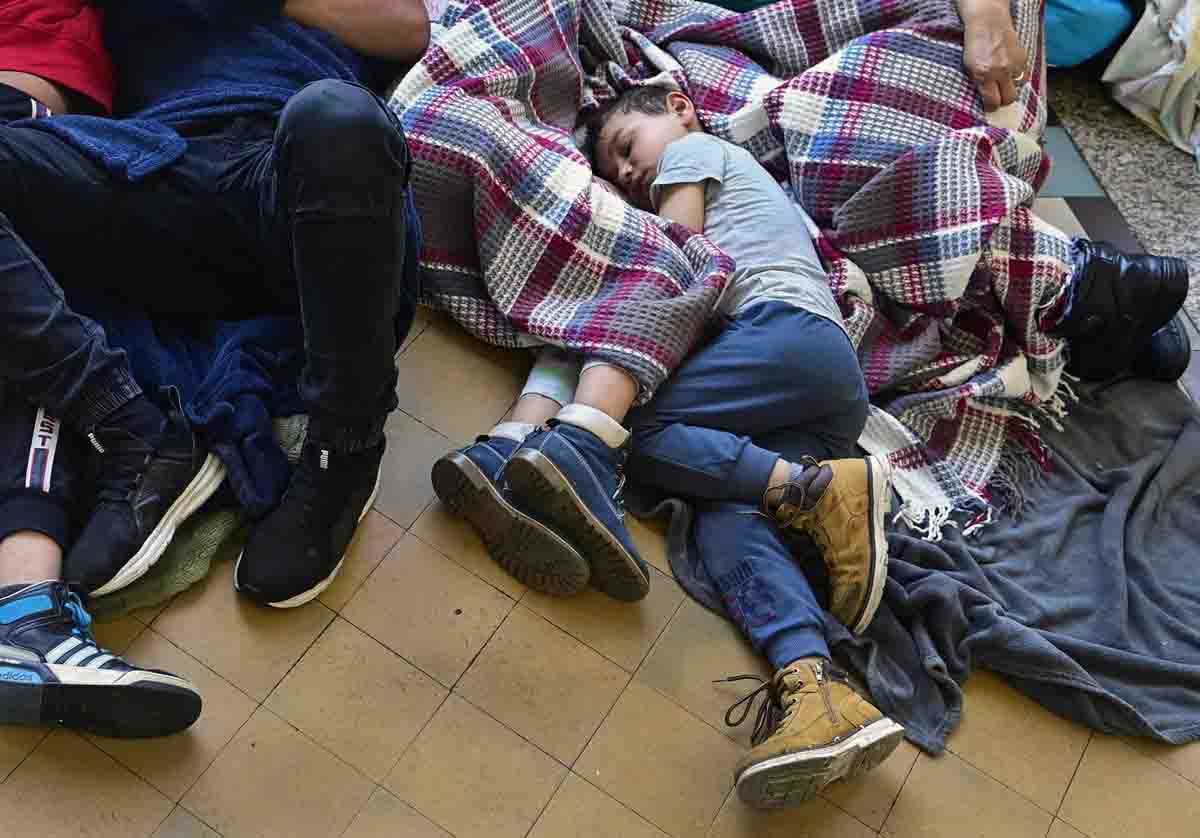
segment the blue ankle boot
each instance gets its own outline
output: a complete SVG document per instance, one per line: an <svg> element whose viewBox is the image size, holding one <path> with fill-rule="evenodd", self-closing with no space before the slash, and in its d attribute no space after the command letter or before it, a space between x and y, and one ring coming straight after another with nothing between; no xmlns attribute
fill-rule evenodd
<svg viewBox="0 0 1200 838"><path fill-rule="evenodd" d="M436 494L452 513L467 520L478 532L492 558L516 579L536 591L557 596L573 595L585 589L590 579L589 565L576 549L537 514L536 510L523 511L514 504L504 478L505 464L519 444L513 440L498 436L480 436L474 444L444 455L432 468L432 481Z"/></svg>
<svg viewBox="0 0 1200 838"><path fill-rule="evenodd" d="M628 455L628 442L618 448L611 446L590 430L557 419L528 436L518 450L511 456L505 469L505 477L517 504L524 509L536 509L578 548L590 565L592 585L615 599L638 601L649 593L649 569L640 556L625 524L621 493L624 484L623 467Z"/></svg>

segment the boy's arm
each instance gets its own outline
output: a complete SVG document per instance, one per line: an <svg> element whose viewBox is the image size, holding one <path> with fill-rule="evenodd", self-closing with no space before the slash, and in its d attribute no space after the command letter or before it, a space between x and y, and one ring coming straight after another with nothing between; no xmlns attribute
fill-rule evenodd
<svg viewBox="0 0 1200 838"><path fill-rule="evenodd" d="M702 233L704 229L705 211L705 183L677 183L660 187L658 203L658 214L667 219L684 225L698 233Z"/></svg>

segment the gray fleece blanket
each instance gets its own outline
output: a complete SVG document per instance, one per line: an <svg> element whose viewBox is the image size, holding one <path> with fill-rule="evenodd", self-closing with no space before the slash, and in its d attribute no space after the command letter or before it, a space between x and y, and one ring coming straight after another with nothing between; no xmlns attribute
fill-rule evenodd
<svg viewBox="0 0 1200 838"><path fill-rule="evenodd" d="M1105 732L1138 735L1176 744L1200 739L1200 412L1175 386L1130 380L1084 388L1061 430L1043 429L1055 466L1042 482L1027 487L1027 502L1018 518L1003 517L968 539L954 529L938 544L896 530L889 535L890 569L883 605L865 636L854 638L827 613L826 627L836 659L866 682L878 707L906 726L910 741L931 753L940 753L963 712L962 684L977 666L992 669L1051 710ZM718 613L722 606L707 573L687 547L689 523L686 505L670 501L658 509L674 512L668 546L673 570L689 594Z"/></svg>

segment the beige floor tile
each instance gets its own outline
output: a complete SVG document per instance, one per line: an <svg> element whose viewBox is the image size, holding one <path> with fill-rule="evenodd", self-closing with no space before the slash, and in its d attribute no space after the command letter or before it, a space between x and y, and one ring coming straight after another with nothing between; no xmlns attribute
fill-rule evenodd
<svg viewBox="0 0 1200 838"><path fill-rule="evenodd" d="M1051 812L1057 811L1090 737L1090 729L1059 717L1008 685L1003 679L991 672L977 671L966 682L962 723L947 743L949 749L989 775Z"/></svg>
<svg viewBox="0 0 1200 838"><path fill-rule="evenodd" d="M395 411L389 417L386 424L387 446L382 466L379 490L373 507L402 527L410 527L434 496L430 475L433 463L453 445L449 440L400 411Z"/></svg>
<svg viewBox="0 0 1200 838"><path fill-rule="evenodd" d="M666 539L667 523L656 519L641 520L629 515L626 519L630 533L642 558L651 564L665 575L671 578L672 574L666 554Z"/></svg>
<svg viewBox="0 0 1200 838"><path fill-rule="evenodd" d="M853 780L835 782L822 791L822 796L873 829L880 829L892 808L919 754L918 749L907 742L903 742L885 762L869 773Z"/></svg>
<svg viewBox="0 0 1200 838"><path fill-rule="evenodd" d="M367 804L357 815L343 838L454 838L451 835L382 788L376 788Z"/></svg>
<svg viewBox="0 0 1200 838"><path fill-rule="evenodd" d="M470 336L457 325L438 322L430 325L412 344L399 359L397 392L400 408L453 440L464 442L488 430L507 410L519 393L532 361L532 353L500 350L486 345Z"/></svg>
<svg viewBox="0 0 1200 838"><path fill-rule="evenodd" d="M768 678L773 673L764 658L754 653L737 628L726 619L709 611L689 598L682 605L637 673L637 678L671 697L681 705L742 746L748 748L755 720L752 713L738 728L730 728L723 722L727 709L758 686L754 681L718 684L713 681L741 674L755 674Z"/></svg>
<svg viewBox="0 0 1200 838"><path fill-rule="evenodd" d="M445 685L453 685L515 604L513 600L460 567L412 535L407 535L380 564L343 610L343 615L351 622Z"/></svg>
<svg viewBox="0 0 1200 838"><path fill-rule="evenodd" d="M397 355L404 352L412 343L429 325L431 321L431 310L422 306L418 306L415 312L413 322L398 351Z"/></svg>
<svg viewBox="0 0 1200 838"><path fill-rule="evenodd" d="M1088 836L1061 820L1056 818L1054 821L1046 838L1088 838Z"/></svg>
<svg viewBox="0 0 1200 838"><path fill-rule="evenodd" d="M606 794L574 774L569 774L530 833L528 838L667 838L663 832Z"/></svg>
<svg viewBox="0 0 1200 838"><path fill-rule="evenodd" d="M572 765L628 683L629 673L534 613L520 606L512 611L455 688L457 692L526 739L565 764Z"/></svg>
<svg viewBox="0 0 1200 838"><path fill-rule="evenodd" d="M526 834L556 790L567 769L460 697L452 695L401 759L385 784L388 789L458 838L520 838Z"/></svg>
<svg viewBox="0 0 1200 838"><path fill-rule="evenodd" d="M30 754L45 737L49 731L44 728L8 726L0 726L0 783Z"/></svg>
<svg viewBox="0 0 1200 838"><path fill-rule="evenodd" d="M634 681L630 684L575 766L577 773L671 835L681 837L701 834L710 826L732 785L734 767L743 750L652 688Z"/></svg>
<svg viewBox="0 0 1200 838"><path fill-rule="evenodd" d="M1067 201L1062 198L1039 198L1034 201L1034 212L1044 220L1054 225L1069 236L1078 236L1087 237L1087 233L1071 209Z"/></svg>
<svg viewBox="0 0 1200 838"><path fill-rule="evenodd" d="M95 621L92 626L93 633L100 646L118 655L124 655L130 647L134 640L142 633L146 624L129 615L125 615L105 622Z"/></svg>
<svg viewBox="0 0 1200 838"><path fill-rule="evenodd" d="M404 530L388 518L372 509L362 520L346 552L341 570L331 585L318 598L321 603L335 612L341 610L364 581L404 534Z"/></svg>
<svg viewBox="0 0 1200 838"><path fill-rule="evenodd" d="M360 630L339 618L330 626L269 697L265 705L339 757L379 783L447 696L446 689Z"/></svg>
<svg viewBox="0 0 1200 838"><path fill-rule="evenodd" d="M423 512L412 529L413 534L442 553L455 562L515 599L520 599L527 587L508 573L491 558L478 535L467 522L452 515L440 501L434 501Z"/></svg>
<svg viewBox="0 0 1200 838"><path fill-rule="evenodd" d="M137 838L150 835L172 810L171 801L82 738L70 732L59 730L50 734L0 787L0 832L7 838L73 838L78 835L93 838Z"/></svg>
<svg viewBox="0 0 1200 838"><path fill-rule="evenodd" d="M129 615L149 626L170 604L174 597L170 597L155 605L133 610Z"/></svg>
<svg viewBox="0 0 1200 838"><path fill-rule="evenodd" d="M1130 838L1136 836L1184 837L1196 835L1200 827L1200 789L1154 760L1116 738L1097 734L1091 740L1059 813L1059 817L1093 838Z"/></svg>
<svg viewBox="0 0 1200 838"><path fill-rule="evenodd" d="M223 561L214 564L209 576L178 597L154 622L153 628L173 643L259 702L263 700L333 618L333 613L316 601L295 609L280 610L258 606L235 592L232 586L233 562Z"/></svg>
<svg viewBox="0 0 1200 838"><path fill-rule="evenodd" d="M853 818L821 798L810 800L796 807L773 811L757 810L742 803L735 793L731 793L708 835L712 838L873 838L875 833Z"/></svg>
<svg viewBox="0 0 1200 838"><path fill-rule="evenodd" d="M242 836L286 836L300 838L340 835L367 801L374 785L364 776L316 744L265 708L260 708L183 799L184 806L227 838Z"/></svg>
<svg viewBox="0 0 1200 838"><path fill-rule="evenodd" d="M164 738L125 740L89 736L93 743L150 783L174 801L178 801L255 711L256 703L235 687L189 656L151 629L142 634L130 649L130 656L141 665L166 670L188 679L199 689L203 699L202 715L190 729L178 734Z"/></svg>
<svg viewBox="0 0 1200 838"><path fill-rule="evenodd" d="M961 838L967 834L975 838L1044 838L1053 816L953 754L947 753L939 757L919 756L880 834L900 838Z"/></svg>
<svg viewBox="0 0 1200 838"><path fill-rule="evenodd" d="M1141 752L1151 757L1194 784L1200 786L1200 742L1183 745L1168 745L1130 736L1126 741Z"/></svg>
<svg viewBox="0 0 1200 838"><path fill-rule="evenodd" d="M673 580L652 570L649 596L638 603L621 602L591 589L572 597L554 597L530 591L521 599L523 604L629 671L635 671L686 596Z"/></svg>
<svg viewBox="0 0 1200 838"><path fill-rule="evenodd" d="M218 834L185 809L177 806L168 818L159 827L154 833L152 838L221 838Z"/></svg>

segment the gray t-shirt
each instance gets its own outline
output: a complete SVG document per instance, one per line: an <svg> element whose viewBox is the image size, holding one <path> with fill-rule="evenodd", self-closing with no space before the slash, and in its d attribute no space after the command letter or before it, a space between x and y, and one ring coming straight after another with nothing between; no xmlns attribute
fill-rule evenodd
<svg viewBox="0 0 1200 838"><path fill-rule="evenodd" d="M704 234L736 261L736 268L717 308L730 317L750 304L771 300L786 302L829 319L845 329L841 313L829 287L826 273L815 251L803 211L748 151L707 133L694 132L666 146L650 193L657 206L661 187L687 183L705 183Z"/></svg>

